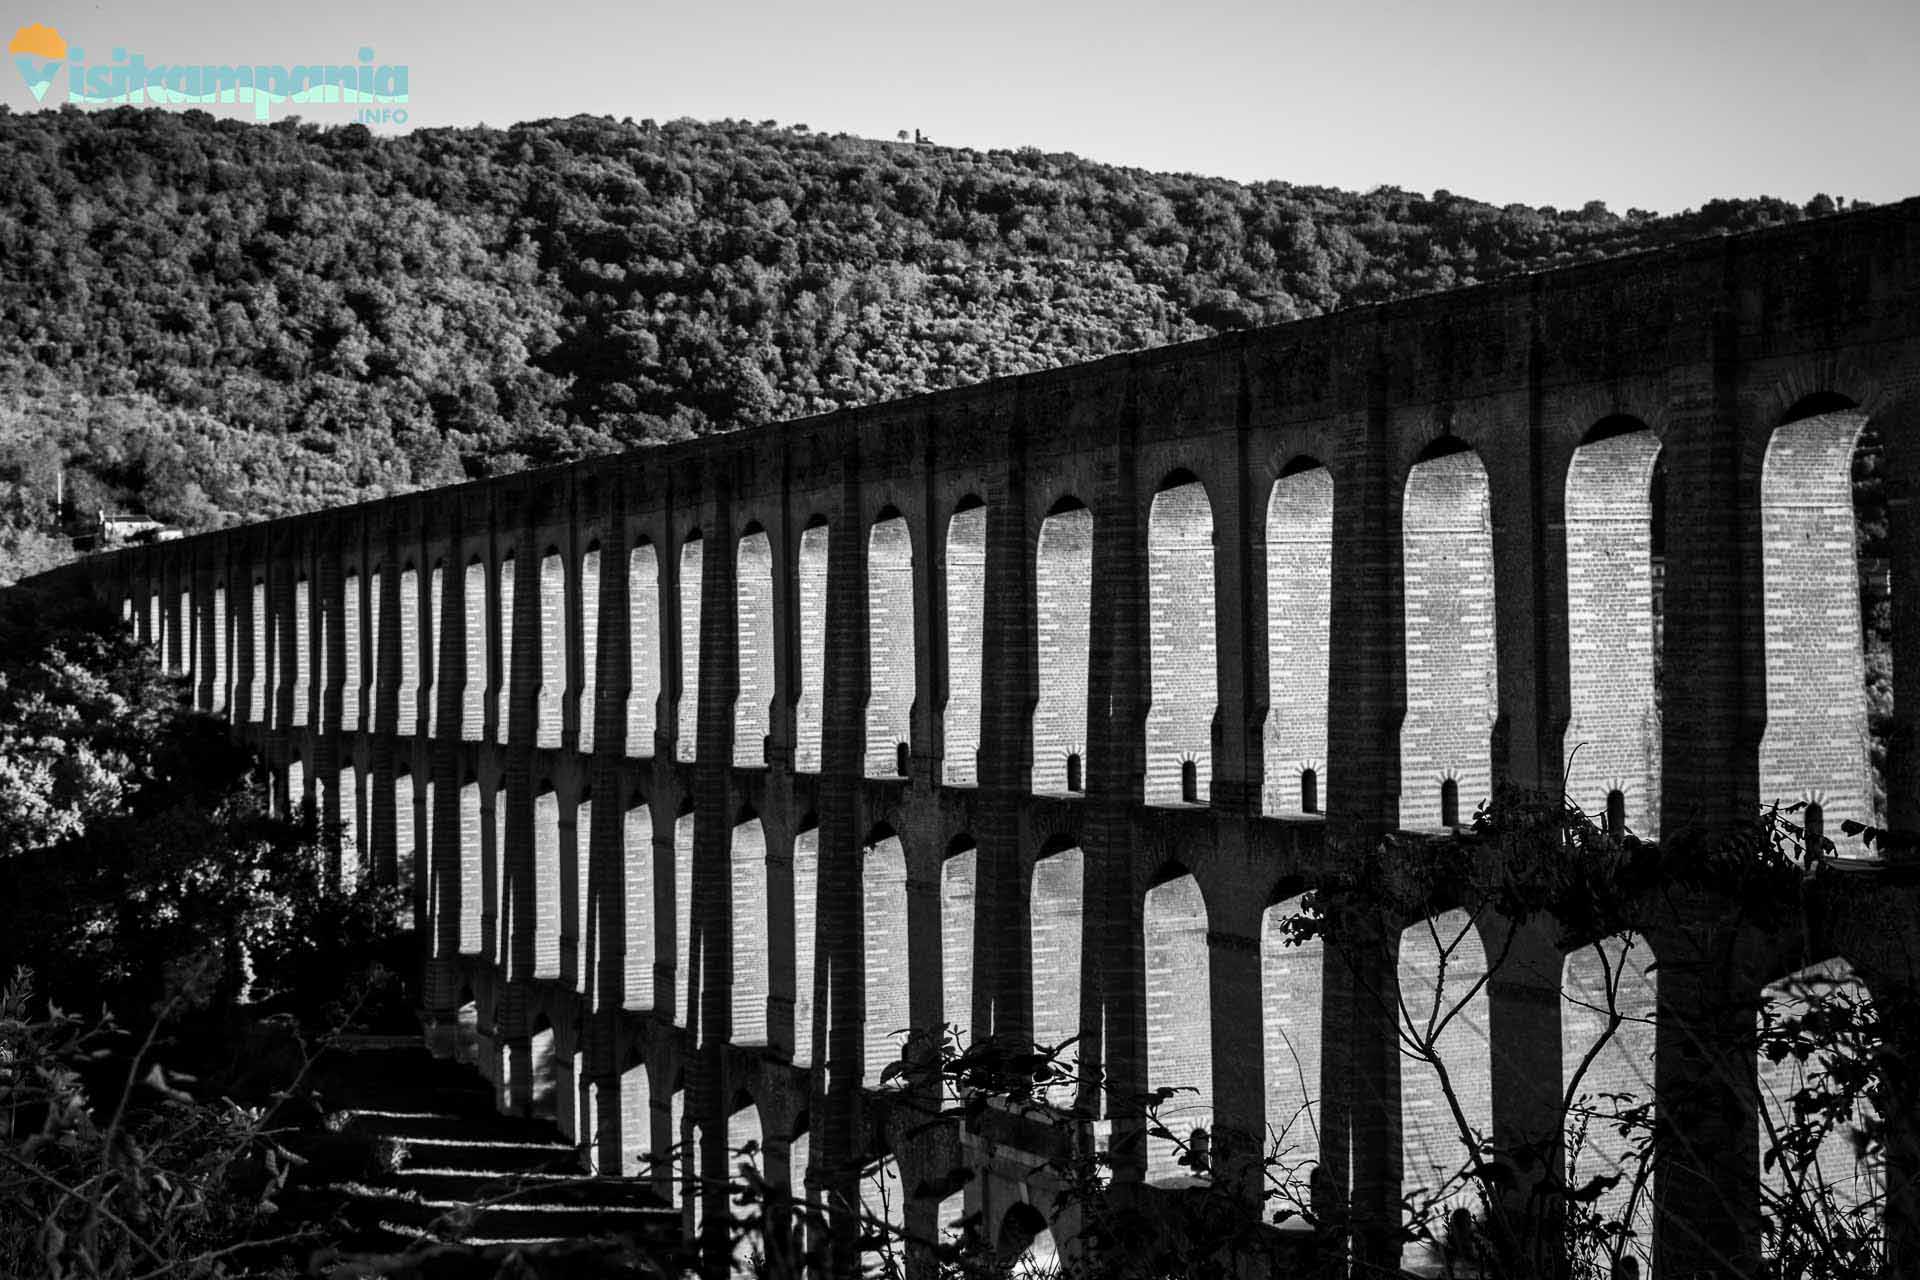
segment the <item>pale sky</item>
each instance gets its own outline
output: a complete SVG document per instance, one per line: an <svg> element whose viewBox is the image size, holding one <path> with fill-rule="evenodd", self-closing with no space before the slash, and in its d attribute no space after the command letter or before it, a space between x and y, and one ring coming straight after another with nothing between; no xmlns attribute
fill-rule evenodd
<svg viewBox="0 0 1920 1280"><path fill-rule="evenodd" d="M767 0L645 0L616 6L554 0L534 4L329 1L301 6L189 0L159 6L148 0L3 0L1 37L32 21L54 26L94 64L109 62L116 45L155 63L348 63L367 45L380 61L409 67L409 126L510 122L579 112L645 119L740 117L885 138L917 127L939 143L983 148L1029 145L1142 168L1365 189L1384 183L1424 192L1441 188L1495 202L1678 210L1717 196L1777 195L1802 202L1817 192L1884 202L1920 193L1920 0L1617 0L1613 2L1192 0L1179 6L1128 0L981 0L936 6L856 0L780 4ZM17 111L36 107L19 72L0 68L0 99ZM358 107L311 105L278 108L317 122L349 122Z"/></svg>

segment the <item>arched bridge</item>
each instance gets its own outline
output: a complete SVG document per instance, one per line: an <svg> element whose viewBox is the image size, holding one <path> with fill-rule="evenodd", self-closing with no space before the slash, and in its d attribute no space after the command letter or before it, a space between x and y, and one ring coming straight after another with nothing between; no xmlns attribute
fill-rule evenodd
<svg viewBox="0 0 1920 1280"><path fill-rule="evenodd" d="M1130 1095L1178 1084L1170 1128L1209 1127L1217 1155L1267 1136L1321 1167L1317 1196L1378 1232L1451 1149L1432 1079L1398 1053L1394 1015L1368 986L1482 972L1495 926L1391 920L1372 949L1281 947L1278 921L1361 841L1462 825L1502 783L1567 794L1614 829L1667 838L1787 802L1852 857L1844 816L1920 826L1914 482L1920 468L1920 203L1910 202L819 417L94 556L78 567L273 765L284 797L339 825L342 874L409 880L427 945L425 1000L438 1045L474 1056L507 1108L546 1108L607 1176L725 1177L730 1147L757 1137L770 1180L832 1203L859 1203L868 1168L914 1236L931 1239L962 1199L993 1227L1049 1206L1046 1154L1015 1134L897 1124L881 1074L909 1025L1078 1040L1095 1140L1118 1151L1122 1184L1185 1174L1165 1139L1142 1142ZM1795 937L1762 940L1736 991L1722 969L1663 962L1640 1047L1601 1066L1646 1087L1680 1136L1659 1176L1656 1273L1751 1269L1759 1255L1756 1064L1720 1050L1728 1009L1801 964L1845 962L1865 982L1911 982L1912 896L1901 868L1830 877L1846 902ZM1500 1143L1561 1132L1563 1041L1581 1021L1581 965L1532 932L1533 967L1496 974L1461 1018L1462 1105ZM1861 609L1891 610L1891 707L1868 707ZM1851 477L1869 457L1889 498L1885 535L1858 555ZM1911 1248L1910 1143L1891 1167L1895 1248ZM958 1161L982 1174L948 1203L939 1175ZM717 1223L725 1191L690 1197Z"/></svg>

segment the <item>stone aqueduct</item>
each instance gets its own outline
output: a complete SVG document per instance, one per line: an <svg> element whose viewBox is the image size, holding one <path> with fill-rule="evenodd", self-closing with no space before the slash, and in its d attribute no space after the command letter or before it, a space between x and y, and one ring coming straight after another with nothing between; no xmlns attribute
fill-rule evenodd
<svg viewBox="0 0 1920 1280"><path fill-rule="evenodd" d="M885 1156L891 1213L931 1238L951 1163L982 1173L960 1196L997 1232L1013 1204L1051 1194L1020 1132L908 1131L878 1077L906 1025L1067 1037L1121 1098L1160 1084L1196 1085L1179 1122L1208 1124L1223 1155L1290 1124L1367 1245L1394 1216L1434 1121L1368 983L1422 982L1420 922L1394 921L1375 946L1281 949L1274 920L1357 840L1465 822L1496 782L1556 790L1647 835L1731 821L1777 798L1844 816L1870 812L1849 468L1864 427L1881 440L1889 489L1896 718L1884 778L1890 822L1920 827L1915 527L1906 499L1920 463L1920 201L823 416L101 555L70 571L87 575L274 767L283 798L342 825L343 874L412 882L437 1043L474 1054L505 1107L549 1107L596 1171L654 1178L669 1197L695 1171L722 1178L743 1135L761 1140L768 1177L833 1203ZM1754 1062L1723 1058L1727 1002L1808 962L1843 958L1868 985L1910 982L1916 901L1901 864L1827 878L1829 903L1798 936L1741 940L1740 972L1663 955L1655 1021L1638 1062L1680 1135L1661 1174L1654 1266L1665 1277L1750 1268L1758 1253ZM1572 1023L1552 939L1528 935L1543 963L1495 975L1464 1048L1483 1064L1469 1101L1499 1141L1559 1131L1563 1029ZM1177 1173L1123 1100L1108 1102L1095 1138L1126 1154L1122 1182ZM1911 1248L1912 1150L1891 1159L1893 1247ZM716 1225L724 1191L693 1195Z"/></svg>

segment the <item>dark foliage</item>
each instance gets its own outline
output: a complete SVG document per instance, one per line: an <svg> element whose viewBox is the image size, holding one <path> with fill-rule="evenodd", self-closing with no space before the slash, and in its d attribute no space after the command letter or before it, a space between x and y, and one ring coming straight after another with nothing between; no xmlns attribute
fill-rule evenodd
<svg viewBox="0 0 1920 1280"><path fill-rule="evenodd" d="M0 580L46 566L60 551L41 536L60 465L77 509L136 507L193 530L959 384L1830 211L1833 202L1719 201L1678 216L1492 206L1450 193L1367 192L1147 173L1061 155L904 145L742 122L655 124L587 117L374 139L364 128L217 121L205 113L125 110L0 115Z"/></svg>

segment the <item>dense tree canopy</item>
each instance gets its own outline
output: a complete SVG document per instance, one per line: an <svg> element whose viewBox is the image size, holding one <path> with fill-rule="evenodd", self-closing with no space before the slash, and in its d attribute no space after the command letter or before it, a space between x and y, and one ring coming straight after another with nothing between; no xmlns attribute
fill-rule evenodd
<svg viewBox="0 0 1920 1280"><path fill-rule="evenodd" d="M58 551L24 532L42 523L58 465L79 508L133 506L190 528L204 528L970 382L1827 211L1833 202L1721 201L1679 216L1492 206L1448 193L1366 192L1147 173L1034 150L988 152L816 134L801 125L568 119L377 138L362 126L258 125L161 110L10 114L0 107L0 538L0 581L39 567Z"/></svg>

